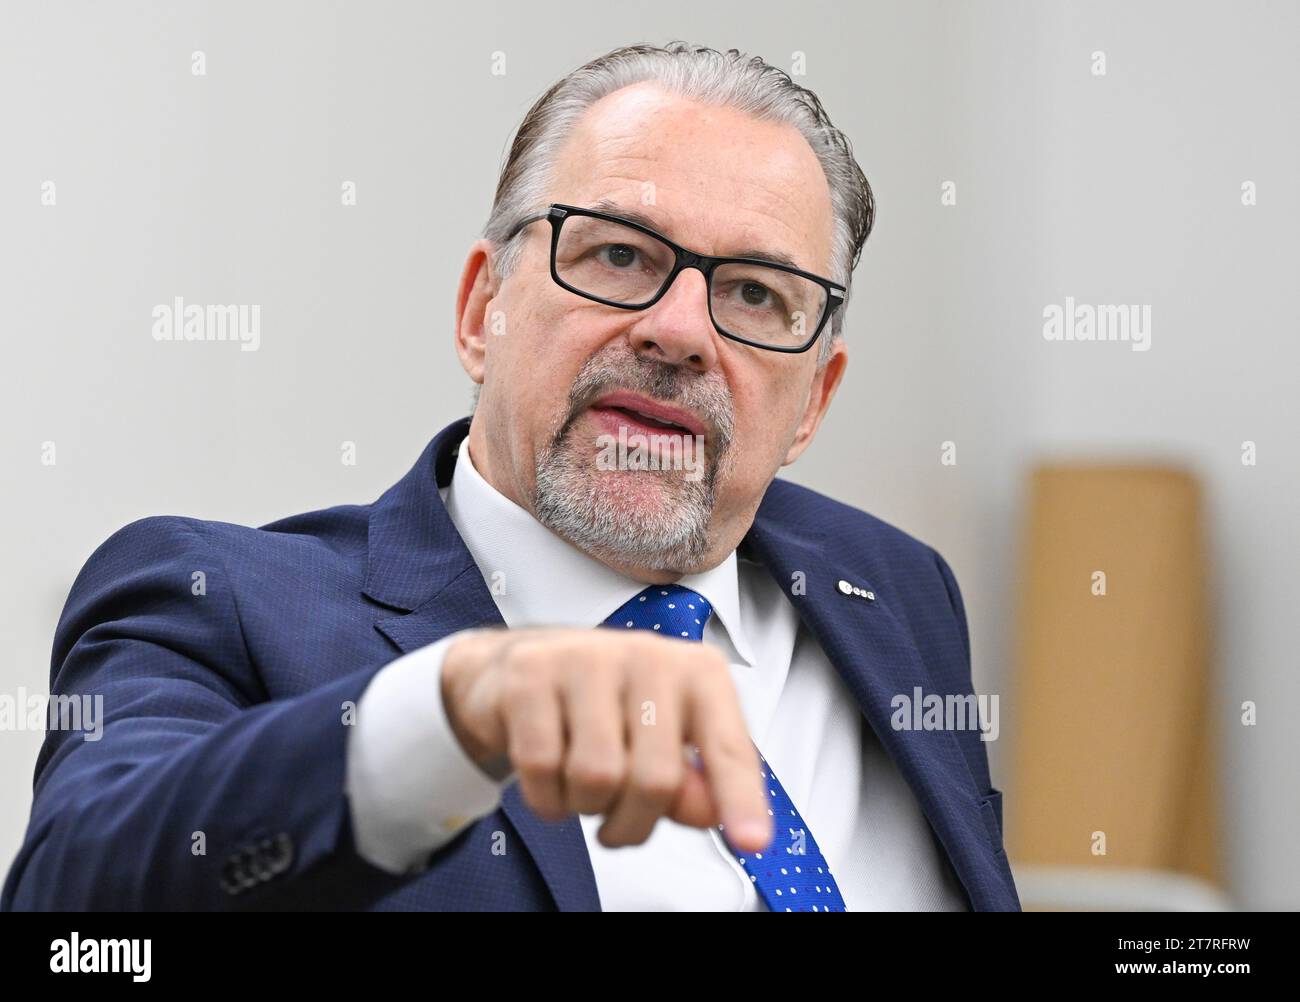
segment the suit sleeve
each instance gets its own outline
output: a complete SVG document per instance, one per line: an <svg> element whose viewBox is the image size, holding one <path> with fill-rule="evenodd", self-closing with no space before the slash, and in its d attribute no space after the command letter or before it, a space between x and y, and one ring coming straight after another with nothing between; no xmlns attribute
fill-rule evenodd
<svg viewBox="0 0 1300 1002"><path fill-rule="evenodd" d="M117 532L91 556L72 588L56 632L51 671L51 698L72 697L97 714L97 731L50 729L37 759L32 812L26 838L6 880L0 904L4 910L207 910L362 907L405 882L365 861L355 850L344 789L349 705L356 706L377 668L361 669L295 698L270 701L243 640L234 590L202 524L171 517L144 519Z"/></svg>

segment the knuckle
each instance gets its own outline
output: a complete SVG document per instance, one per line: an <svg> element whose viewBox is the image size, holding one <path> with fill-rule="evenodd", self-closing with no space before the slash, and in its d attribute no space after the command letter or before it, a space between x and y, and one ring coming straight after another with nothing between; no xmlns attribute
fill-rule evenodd
<svg viewBox="0 0 1300 1002"><path fill-rule="evenodd" d="M539 680L536 676L520 670L507 669L500 682L500 701L503 709L508 712L527 705L539 686Z"/></svg>
<svg viewBox="0 0 1300 1002"><path fill-rule="evenodd" d="M558 639L552 653L557 678L570 687L584 683L588 680L602 678L619 662L617 645L611 645L609 639L600 635L614 632L609 630L595 630L587 632L596 636L584 636L577 634Z"/></svg>
<svg viewBox="0 0 1300 1002"><path fill-rule="evenodd" d="M556 752L526 744L516 744L509 749L509 756L511 763L519 774L534 779L550 778L558 773L560 766L560 757Z"/></svg>
<svg viewBox="0 0 1300 1002"><path fill-rule="evenodd" d="M625 650L641 657L651 656L663 648L664 638L656 633L645 630L637 630L619 635L623 637Z"/></svg>
<svg viewBox="0 0 1300 1002"><path fill-rule="evenodd" d="M601 645L599 636L584 635L581 631L559 631L550 639L548 651L557 663L564 664L590 660L593 650L599 651Z"/></svg>
<svg viewBox="0 0 1300 1002"><path fill-rule="evenodd" d="M537 661L537 650L536 643L527 639L520 639L505 648L496 658L504 677L511 678L529 677L533 672L533 668Z"/></svg>
<svg viewBox="0 0 1300 1002"><path fill-rule="evenodd" d="M657 763L635 769L629 784L641 797L656 801L667 801L673 798L681 787L683 771L668 764Z"/></svg>
<svg viewBox="0 0 1300 1002"><path fill-rule="evenodd" d="M563 746L558 732L553 733L549 727L530 727L521 714L507 715L506 729L507 733L506 754L511 764L520 775L536 779L550 779L558 775L563 763Z"/></svg>
<svg viewBox="0 0 1300 1002"><path fill-rule="evenodd" d="M627 643L620 645L619 662L624 673L629 675L644 670L662 671L665 667L675 665L674 650L675 645L667 639L645 631L637 631L641 636L626 638Z"/></svg>
<svg viewBox="0 0 1300 1002"><path fill-rule="evenodd" d="M584 759L570 762L566 769L566 779L571 785L584 790L603 793L612 793L622 786L623 772L616 761L605 761Z"/></svg>

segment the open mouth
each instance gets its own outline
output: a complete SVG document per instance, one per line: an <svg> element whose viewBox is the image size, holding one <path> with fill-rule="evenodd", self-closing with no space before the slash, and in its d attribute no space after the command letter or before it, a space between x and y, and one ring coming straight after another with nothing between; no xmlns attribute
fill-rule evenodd
<svg viewBox="0 0 1300 1002"><path fill-rule="evenodd" d="M639 423L653 430L657 429L672 433L685 434L690 434L689 430L680 425L659 420L654 417L632 409L623 407L599 408L599 409L622 414L628 419L629 423Z"/></svg>
<svg viewBox="0 0 1300 1002"><path fill-rule="evenodd" d="M616 434L620 426L632 433L691 436L704 436L705 428L700 419L690 412L630 392L616 392L604 396L591 403L589 410L603 427Z"/></svg>

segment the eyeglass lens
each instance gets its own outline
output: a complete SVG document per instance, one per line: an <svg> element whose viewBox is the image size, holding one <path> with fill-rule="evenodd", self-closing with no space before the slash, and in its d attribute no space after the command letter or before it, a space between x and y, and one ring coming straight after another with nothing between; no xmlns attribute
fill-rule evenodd
<svg viewBox="0 0 1300 1002"><path fill-rule="evenodd" d="M676 261L674 251L661 241L624 224L578 215L564 219L555 251L556 272L565 283L586 294L627 306L640 306L654 299L666 282ZM717 266L712 275L710 308L715 322L729 333L748 340L785 347L799 347L813 335L825 307L827 295L824 286L795 274L761 264L725 263Z"/></svg>

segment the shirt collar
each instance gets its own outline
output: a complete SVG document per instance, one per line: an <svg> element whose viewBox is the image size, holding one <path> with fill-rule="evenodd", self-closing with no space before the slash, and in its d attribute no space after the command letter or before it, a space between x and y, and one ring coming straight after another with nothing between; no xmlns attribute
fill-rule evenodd
<svg viewBox="0 0 1300 1002"><path fill-rule="evenodd" d="M473 466L467 438L461 443L452 479L443 496L447 512L484 577L505 622L511 628L539 625L595 627L647 585L615 571L547 529L530 514L492 487ZM719 623L739 658L751 666L755 663L744 632L740 611L737 560L734 550L715 568L681 577L676 583L707 598Z"/></svg>

